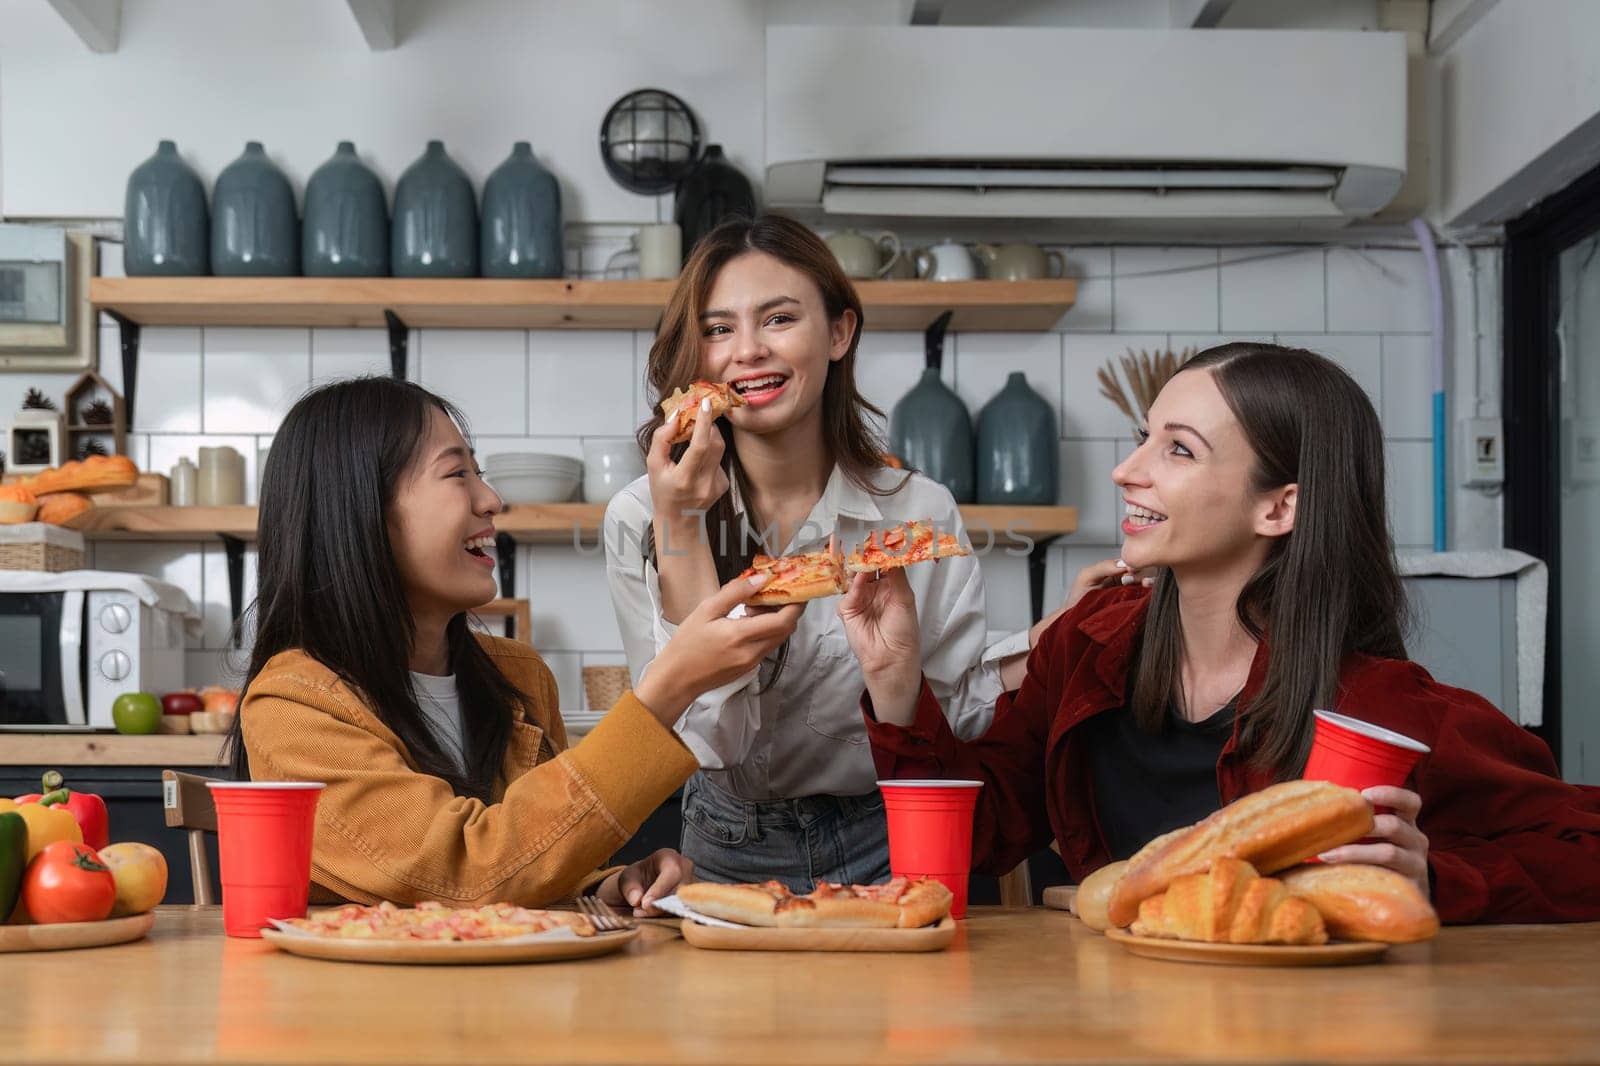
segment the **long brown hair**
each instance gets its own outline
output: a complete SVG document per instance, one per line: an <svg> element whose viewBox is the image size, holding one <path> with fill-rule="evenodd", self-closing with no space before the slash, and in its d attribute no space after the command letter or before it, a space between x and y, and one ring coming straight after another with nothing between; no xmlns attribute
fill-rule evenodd
<svg viewBox="0 0 1600 1066"><path fill-rule="evenodd" d="M885 443L866 416L884 413L865 399L856 386L854 366L864 320L860 297L828 246L807 227L788 217L766 213L754 219L735 219L717 226L696 244L673 291L647 361L646 380L657 401L702 376L703 341L700 320L717 275L730 260L750 252L764 252L806 275L817 286L829 322L837 322L846 311L854 312L855 327L844 356L828 365L821 401L824 445L832 462L858 487L877 496L895 491L877 488L872 475L884 466ZM736 522L730 491L709 509L705 522L721 582L726 582L745 569L762 545ZM715 423L725 442L724 465L731 483L737 483L748 507L750 496L728 419ZM636 431L640 450L648 451L650 439L665 417L657 404L652 406L651 417ZM676 460L688 446L683 443L673 450ZM760 516L751 513L757 531L761 530ZM647 536L646 557L654 554ZM770 551L778 552L783 545L770 545Z"/></svg>
<svg viewBox="0 0 1600 1066"><path fill-rule="evenodd" d="M1274 540L1265 562L1241 590L1236 606L1238 621L1253 638L1269 640L1270 654L1263 685L1248 706L1238 707L1242 747L1254 764L1285 780L1300 775L1311 746L1313 709L1333 707L1344 658L1352 653L1406 659L1403 634L1409 616L1386 514L1383 441L1379 418L1363 389L1337 364L1310 351L1256 343L1230 343L1206 350L1185 364L1180 373L1209 371L1253 450L1252 488L1261 493L1293 483L1298 486L1294 530ZM1166 571L1157 579L1143 629L1131 704L1140 727L1157 731L1169 707L1181 699L1182 632L1176 583Z"/></svg>
<svg viewBox="0 0 1600 1066"><path fill-rule="evenodd" d="M831 462L854 484L872 495L890 495L904 482L887 489L878 488L872 475L884 466L886 446L867 416L885 414L862 396L855 381L854 364L865 319L859 295L827 245L805 225L782 215L764 214L753 219L737 218L724 222L697 241L670 298L647 361L646 380L656 401L702 377L703 343L700 320L718 273L729 261L750 252L763 252L804 274L817 286L829 323L837 322L846 311L854 312L855 324L845 355L828 365L821 401L823 442ZM728 419L719 419L715 425L725 440L724 469L746 503L749 523L741 523L733 508L731 489L706 511L705 528L720 582L726 583L747 568L757 552L778 553L784 545L762 543L765 527L756 513ZM635 434L641 450L648 452L651 437L665 419L658 403L652 403L651 416ZM764 684L770 687L782 673L790 645L785 641ZM653 562L656 550L653 527L643 531L643 554L647 563ZM672 454L676 462L687 448L687 443L676 446Z"/></svg>

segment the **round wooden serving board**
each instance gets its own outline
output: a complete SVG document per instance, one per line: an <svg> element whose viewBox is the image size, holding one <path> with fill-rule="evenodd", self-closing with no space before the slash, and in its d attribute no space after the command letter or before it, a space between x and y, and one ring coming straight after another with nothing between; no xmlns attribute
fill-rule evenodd
<svg viewBox="0 0 1600 1066"><path fill-rule="evenodd" d="M1108 929L1104 935L1134 955L1161 960L1237 966L1307 967L1353 965L1379 961L1389 949L1389 944L1370 942L1340 942L1317 946L1262 945L1197 942L1135 936L1121 929Z"/></svg>
<svg viewBox="0 0 1600 1066"><path fill-rule="evenodd" d="M140 939L149 932L155 921L154 911L143 914L94 922L0 926L0 953L65 950L120 944Z"/></svg>
<svg viewBox="0 0 1600 1066"><path fill-rule="evenodd" d="M309 958L348 962L439 965L527 963L565 960L592 957L622 950L640 934L640 926L625 931L597 933L590 937L547 939L525 939L462 941L369 940L299 935L268 928L262 930L262 937L280 950Z"/></svg>

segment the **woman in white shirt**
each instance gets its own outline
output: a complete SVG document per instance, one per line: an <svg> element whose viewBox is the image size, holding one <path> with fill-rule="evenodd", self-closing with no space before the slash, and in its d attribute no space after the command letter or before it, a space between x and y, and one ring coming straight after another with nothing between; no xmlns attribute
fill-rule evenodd
<svg viewBox="0 0 1600 1066"><path fill-rule="evenodd" d="M779 215L724 224L699 242L679 279L650 355L646 376L657 397L701 379L732 384L748 402L718 421L697 418L693 440L674 447L659 409L638 433L650 472L613 497L604 524L609 584L635 682L695 605L748 565L753 554L785 555L824 549L833 533L848 552L872 530L925 518L965 539L958 508L947 489L928 478L884 465L884 446L866 417L874 408L857 392L853 369L863 319L859 297L825 244L805 226ZM831 597L808 604L791 639L759 669L698 699L676 727L702 767L685 788L683 850L703 878L731 882L781 881L802 892L819 882L873 883L889 876L885 821L859 703L864 683ZM909 568L921 625L922 667L958 735L971 738L986 730L995 701L1027 651L1028 633L986 649L985 595L977 557Z"/></svg>

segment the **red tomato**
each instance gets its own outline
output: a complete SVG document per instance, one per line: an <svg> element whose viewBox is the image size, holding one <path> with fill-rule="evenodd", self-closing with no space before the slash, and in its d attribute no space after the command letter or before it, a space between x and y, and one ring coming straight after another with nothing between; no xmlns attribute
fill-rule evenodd
<svg viewBox="0 0 1600 1066"><path fill-rule="evenodd" d="M202 701L196 693L188 691L179 691L166 694L161 697L162 709L164 715L186 715L201 711L203 707Z"/></svg>
<svg viewBox="0 0 1600 1066"><path fill-rule="evenodd" d="M99 860L94 850L83 844L69 841L57 841L42 849L27 866L22 885L22 900L28 914L35 923L46 924L69 922L99 921L109 916L116 899L116 884L110 869Z"/></svg>

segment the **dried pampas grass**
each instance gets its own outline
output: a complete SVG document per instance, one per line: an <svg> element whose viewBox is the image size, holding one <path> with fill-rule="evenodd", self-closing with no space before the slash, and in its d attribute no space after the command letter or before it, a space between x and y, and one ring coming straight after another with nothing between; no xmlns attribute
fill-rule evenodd
<svg viewBox="0 0 1600 1066"><path fill-rule="evenodd" d="M1198 351L1192 345L1178 355L1170 351L1130 351L1114 360L1109 360L1097 372L1101 394L1115 404L1128 418L1136 430L1145 426L1149 408L1165 383ZM1127 383L1126 390L1117 373L1118 361Z"/></svg>

